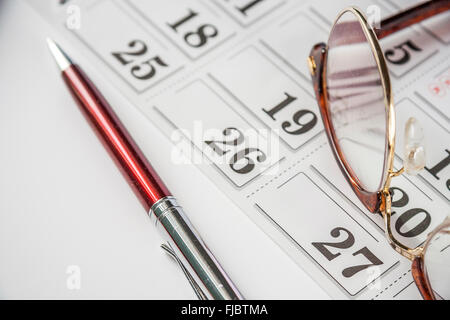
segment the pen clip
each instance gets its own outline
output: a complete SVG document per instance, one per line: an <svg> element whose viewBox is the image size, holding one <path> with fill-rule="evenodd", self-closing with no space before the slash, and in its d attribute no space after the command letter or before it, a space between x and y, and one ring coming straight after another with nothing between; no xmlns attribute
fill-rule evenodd
<svg viewBox="0 0 450 320"><path fill-rule="evenodd" d="M167 254L175 260L183 272L199 300L208 300L207 296L198 284L187 268L186 268L169 243L165 243L161 245L161 247Z"/></svg>

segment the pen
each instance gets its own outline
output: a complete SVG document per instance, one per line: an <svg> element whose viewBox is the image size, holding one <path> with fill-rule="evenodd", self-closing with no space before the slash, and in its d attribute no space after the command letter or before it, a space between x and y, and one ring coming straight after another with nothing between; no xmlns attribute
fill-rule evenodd
<svg viewBox="0 0 450 320"><path fill-rule="evenodd" d="M174 197L170 193L103 96L83 72L52 39L47 39L48 45L53 56L62 72L62 76L73 96L88 121L143 205L148 214L167 241L163 248L171 254L181 266L199 298L208 298L224 300L242 300L242 296L195 230ZM206 288L206 293L201 290Z"/></svg>

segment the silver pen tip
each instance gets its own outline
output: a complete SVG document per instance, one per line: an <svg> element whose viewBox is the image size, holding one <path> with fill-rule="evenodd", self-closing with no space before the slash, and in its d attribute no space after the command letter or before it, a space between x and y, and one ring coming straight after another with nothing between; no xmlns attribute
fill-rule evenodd
<svg viewBox="0 0 450 320"><path fill-rule="evenodd" d="M72 61L71 60L67 55L60 47L59 45L50 38L47 38L47 42L49 49L53 56L57 64L61 70L62 71L66 70L68 68L72 65Z"/></svg>

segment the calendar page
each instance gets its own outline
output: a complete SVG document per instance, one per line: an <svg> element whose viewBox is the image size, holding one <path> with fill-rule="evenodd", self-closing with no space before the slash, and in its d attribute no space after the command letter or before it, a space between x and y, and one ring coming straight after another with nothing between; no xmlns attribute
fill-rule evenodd
<svg viewBox="0 0 450 320"><path fill-rule="evenodd" d="M357 198L339 169L328 144L313 91L307 61L310 49L318 42L326 42L334 19L343 8L354 4L371 17L386 17L417 2L406 0L316 1L278 0L114 0L54 1L27 0L54 27L62 38L56 40L76 48L82 62L94 65L99 78L110 82L174 143L172 163L196 165L260 227L275 242L335 299L420 299L411 274L411 262L392 249L385 238L382 217L369 212ZM416 176L403 175L393 180L393 229L395 237L410 246L421 245L430 232L443 221L450 211L450 14L445 13L383 39L381 43L390 71L397 118L396 169L402 168L404 124L409 117L417 117L425 129L427 167ZM450 298L436 291L439 298Z"/></svg>

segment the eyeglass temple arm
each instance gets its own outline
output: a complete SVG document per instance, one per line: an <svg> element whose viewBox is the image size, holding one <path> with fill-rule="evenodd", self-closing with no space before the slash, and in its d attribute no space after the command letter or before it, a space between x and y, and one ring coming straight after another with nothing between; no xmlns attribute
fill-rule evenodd
<svg viewBox="0 0 450 320"><path fill-rule="evenodd" d="M412 263L411 272L414 280L424 300L434 300L436 299L433 291L427 278L425 270L423 257L416 257Z"/></svg>
<svg viewBox="0 0 450 320"><path fill-rule="evenodd" d="M385 19L381 23L381 28L375 30L376 33L379 39L383 38L391 34L401 30L412 25L413 24L418 23L426 19L446 11L450 9L450 0L431 0L433 1L428 1L401 12Z"/></svg>

